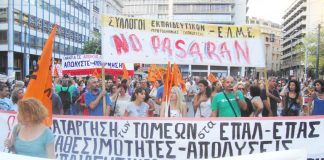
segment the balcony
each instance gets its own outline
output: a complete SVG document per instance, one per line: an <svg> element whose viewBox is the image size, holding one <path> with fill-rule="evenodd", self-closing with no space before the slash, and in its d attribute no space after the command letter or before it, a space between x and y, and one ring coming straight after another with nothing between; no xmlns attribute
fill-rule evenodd
<svg viewBox="0 0 324 160"><path fill-rule="evenodd" d="M284 19L284 22L283 24L285 27L287 23L289 23L294 19L296 19L296 17L304 13L301 12L304 12L305 14L306 8L307 8L305 3L301 5L293 11L290 15L291 15L288 19Z"/></svg>

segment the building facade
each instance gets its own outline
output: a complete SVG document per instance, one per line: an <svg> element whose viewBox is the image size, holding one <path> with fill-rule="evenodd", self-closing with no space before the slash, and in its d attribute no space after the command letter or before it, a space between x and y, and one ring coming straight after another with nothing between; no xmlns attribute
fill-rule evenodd
<svg viewBox="0 0 324 160"><path fill-rule="evenodd" d="M82 54L82 44L89 39L90 27L90 0L13 0L4 0L0 2L0 33L7 36L1 38L0 51L0 72L9 76L15 77L15 79L22 79L24 75L29 75L34 70L43 47L51 31L54 24L58 24L58 29L56 33L55 41L53 47L53 59L60 59L63 55L74 54Z"/></svg>
<svg viewBox="0 0 324 160"><path fill-rule="evenodd" d="M227 25L244 25L246 20L247 4L248 0L201 0L197 1L189 0L123 0L123 6L124 4L123 13L124 16L156 19L170 19L179 21L183 21L195 23L222 24ZM207 76L211 72L216 76L225 76L229 74L236 76L245 72L240 70L242 68L234 67L226 67L206 65L180 65L183 76ZM169 8L174 8L170 10Z"/></svg>
<svg viewBox="0 0 324 160"><path fill-rule="evenodd" d="M304 65L305 63L302 57L306 54L294 49L297 45L302 44L302 40L304 36L312 32L316 33L318 24L324 24L324 0L295 0L285 12L283 19L284 21L282 25L283 35L282 49L281 64L281 68L283 75L287 77L290 75L294 75L300 77L305 74L304 70Z"/></svg>
<svg viewBox="0 0 324 160"><path fill-rule="evenodd" d="M264 39L265 58L266 66L268 73L273 74L278 73L279 70L280 72L280 68L281 48L282 36L281 25L270 21L254 17L247 17L247 21L246 23L251 25L255 25L259 26L261 30L261 34ZM256 68L256 73L252 73L251 71L255 71L252 69L249 74L252 74L257 77L261 74L260 73L264 72L264 68ZM246 70L249 71L249 69Z"/></svg>
<svg viewBox="0 0 324 160"><path fill-rule="evenodd" d="M100 14L104 13L120 15L122 11L122 6L119 0L2 0L0 3L0 74L5 74L16 79L22 79L24 75L32 74L45 43L54 24L58 24L58 29L55 38L55 43L53 47L53 55L54 63L58 62L58 64L64 55L75 54L82 54L83 44L90 39L95 32L99 32L100 28Z"/></svg>

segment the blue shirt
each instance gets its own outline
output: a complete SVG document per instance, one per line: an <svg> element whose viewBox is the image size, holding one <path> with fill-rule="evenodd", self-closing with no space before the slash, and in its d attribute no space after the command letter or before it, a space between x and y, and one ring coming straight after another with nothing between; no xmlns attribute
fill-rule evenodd
<svg viewBox="0 0 324 160"><path fill-rule="evenodd" d="M164 85L160 86L157 90L157 94L156 96L158 99L162 99L164 90Z"/></svg>
<svg viewBox="0 0 324 160"><path fill-rule="evenodd" d="M30 141L26 141L19 138L17 131L17 124L14 128L13 133L15 137L15 142L14 144L16 151L17 154L22 155L37 157L46 158L48 157L47 152L47 146L52 143L54 143L54 135L50 129L48 128L47 127L39 137L35 139Z"/></svg>
<svg viewBox="0 0 324 160"><path fill-rule="evenodd" d="M89 111L89 115L92 116L103 116L103 106L102 97L100 100L97 106L93 109L90 108L90 103L94 101L98 97L101 92L101 90L99 90L99 92L95 95L90 91L86 92L84 96L86 105L87 108L88 106ZM106 106L110 106L111 104L109 93L106 93Z"/></svg>
<svg viewBox="0 0 324 160"><path fill-rule="evenodd" d="M5 97L6 98L0 98L0 110L2 110L9 111L14 109L12 109L12 105L13 105L11 100L9 98Z"/></svg>

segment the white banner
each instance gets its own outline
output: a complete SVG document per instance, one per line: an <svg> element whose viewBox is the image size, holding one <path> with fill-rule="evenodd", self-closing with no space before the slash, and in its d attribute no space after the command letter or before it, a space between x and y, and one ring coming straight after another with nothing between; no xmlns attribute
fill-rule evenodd
<svg viewBox="0 0 324 160"><path fill-rule="evenodd" d="M52 130L55 135L55 148L58 159L100 159L113 158L162 159L209 159L242 155L246 155L264 152L282 151L286 150L299 149L308 151L308 160L324 158L324 140L323 136L324 132L324 116L312 117L276 118L234 118L228 119L224 118L202 119L183 118L183 119L145 118L138 119L130 118L90 117L82 117L66 116L54 117ZM0 112L0 125L2 129L0 140L4 140L7 135L9 129L12 129L12 121L17 119L10 118L11 114ZM0 143L0 149L3 150L3 143Z"/></svg>
<svg viewBox="0 0 324 160"><path fill-rule="evenodd" d="M81 54L79 55L72 55L66 56L63 58L61 66L62 70L62 74L77 75L89 75L93 73L94 69L101 69L101 64L102 58L101 60L101 55L93 54ZM111 61L111 59L109 63L108 61L105 67L106 71L106 74L112 74L123 75L122 66L123 61ZM128 71L130 76L135 74L134 73L134 67L133 63L125 63L125 66Z"/></svg>
<svg viewBox="0 0 324 160"><path fill-rule="evenodd" d="M102 16L102 53L104 62L113 59L119 61L135 63L142 63L157 64L166 63L169 61L179 64L199 64L197 65L208 64L222 66L236 66L265 67L264 48L264 43L262 39L258 28L249 26L223 26L203 24L196 24L172 21L152 20L122 17Z"/></svg>

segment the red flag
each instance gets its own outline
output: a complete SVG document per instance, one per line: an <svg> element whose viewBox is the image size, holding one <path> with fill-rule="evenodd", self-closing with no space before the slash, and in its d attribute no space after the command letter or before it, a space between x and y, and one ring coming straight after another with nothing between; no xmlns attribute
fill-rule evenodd
<svg viewBox="0 0 324 160"><path fill-rule="evenodd" d="M217 80L213 74L214 73L210 73L208 77L208 80L213 83L214 82L218 81Z"/></svg>
<svg viewBox="0 0 324 160"><path fill-rule="evenodd" d="M92 76L97 77L95 78L101 79L101 75L98 73L97 69L94 69L93 74L92 72Z"/></svg>
<svg viewBox="0 0 324 160"><path fill-rule="evenodd" d="M32 97L37 99L41 101L47 109L48 111L48 116L44 122L49 128L52 124L52 98L51 100L52 94L52 66L51 68L52 62L52 48L55 35L57 29L57 25L55 24L43 49L40 59L38 60L37 67L36 71L30 76L30 81L26 91L23 98L30 98Z"/></svg>
<svg viewBox="0 0 324 160"><path fill-rule="evenodd" d="M129 77L128 72L124 63L122 63L123 73L123 79L129 80Z"/></svg>
<svg viewBox="0 0 324 160"><path fill-rule="evenodd" d="M166 73L166 78L164 82L164 88L162 102L166 102L167 100L166 98L169 93L171 86L170 87L171 83L170 84L171 80L171 73L170 62L168 62Z"/></svg>
<svg viewBox="0 0 324 160"><path fill-rule="evenodd" d="M157 80L156 76L157 78L157 72L155 63L154 65L153 63L150 67L149 72L148 70L148 75L147 80L151 82L155 82Z"/></svg>
<svg viewBox="0 0 324 160"><path fill-rule="evenodd" d="M54 70L54 75L56 78L60 78L59 74L58 73L57 67L55 65Z"/></svg>

